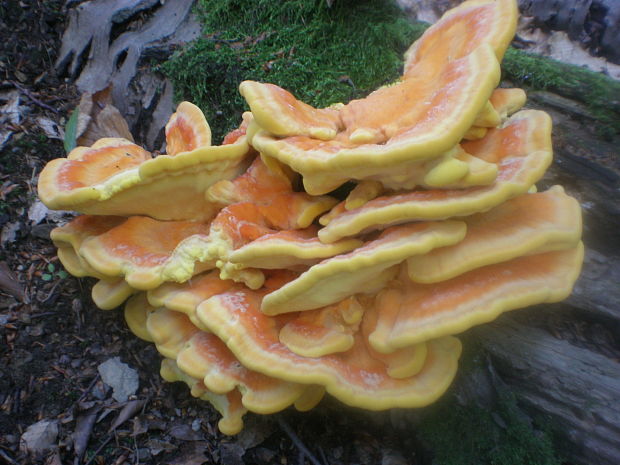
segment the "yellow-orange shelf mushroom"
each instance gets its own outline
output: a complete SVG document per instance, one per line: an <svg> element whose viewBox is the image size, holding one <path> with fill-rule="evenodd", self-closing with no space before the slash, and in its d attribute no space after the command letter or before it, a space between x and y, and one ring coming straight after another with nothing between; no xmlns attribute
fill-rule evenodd
<svg viewBox="0 0 620 465"><path fill-rule="evenodd" d="M398 270L396 266L410 256L426 253L435 248L454 244L465 238L466 228L464 222L454 221L409 224L390 228L383 232L378 238L351 252L327 259L311 267L297 278L265 296L262 302L261 310L268 315L318 308L337 302L348 296L359 293L375 293L385 286L396 274Z"/></svg>
<svg viewBox="0 0 620 465"><path fill-rule="evenodd" d="M238 390L241 395L241 402L248 411L265 414L277 412L294 404L301 409L312 408L311 402L320 400L322 389L312 385L303 385L284 381L251 371L241 366L234 356L218 337L211 333L203 331L193 325L186 314L161 307L157 308L149 305L143 293L132 298L126 305L125 316L131 330L141 338L154 342L157 348L167 359L175 361L177 368L185 375L200 381L202 386L211 393L222 395Z"/></svg>
<svg viewBox="0 0 620 465"><path fill-rule="evenodd" d="M211 146L211 129L200 109L187 101L180 104L166 126L167 155L155 156L125 139L103 139L49 163L39 177L39 194L48 207L85 213L51 232L61 262L72 275L97 278L91 296L99 308L110 309L124 303L125 320L133 334L154 344L163 357L160 373L165 380L187 383L192 395L209 402L223 415L217 426L227 435L240 432L246 412L270 414L291 406L303 411L313 408L327 392L346 404L372 410L429 405L447 390L455 375L462 346L455 335L519 307L562 300L571 292L583 260L581 212L578 203L559 186L537 193L536 185L552 161L551 118L542 111L524 110L525 94L521 89L498 89L499 65L517 25L517 0L468 0L448 12L407 50L402 78L358 100L318 110L294 98L290 92L272 84L247 81L239 86L250 107L239 128L227 134L221 146ZM334 193L341 201L324 194L350 180L356 181Z"/></svg>
<svg viewBox="0 0 620 465"><path fill-rule="evenodd" d="M488 100L499 81L499 64L516 28L518 12L515 0L470 0L446 14L414 43L406 55L405 73L397 83L379 89L363 99L324 109L316 109L297 100L288 92L273 85L248 81L241 83L240 92L246 99L261 130L252 135L251 143L264 154L278 159L303 175L305 190L312 194L327 193L349 179L391 179L399 169L401 174L418 172L417 178L423 178L424 168L415 169L416 163L438 157L451 149L465 136L472 126L491 127L498 125L501 118ZM467 173L466 163L445 163L442 171L447 177L447 185ZM435 182L442 182L442 178L436 175Z"/></svg>
<svg viewBox="0 0 620 465"><path fill-rule="evenodd" d="M581 221L581 210L577 201L566 194L560 185L542 193L525 194L507 201L489 211L463 218L467 226L467 233L464 239L455 245L433 250L429 253L408 258L407 263L409 276L412 281L420 283L441 282L480 267L505 261L525 255L530 255L547 251L568 249L576 246L580 240L582 232Z"/></svg>
<svg viewBox="0 0 620 465"><path fill-rule="evenodd" d="M328 140L293 134L283 138L270 135L271 127L268 121L260 120L258 114L286 114L284 108L290 108L292 96L287 96L277 103L276 113L272 108L262 111L258 108L266 100L273 103L277 94L269 87L263 90L265 84L245 82L240 88L262 129L255 134L251 142L261 153L278 159L303 175L305 190L314 195L327 193L350 179L363 179L379 175L386 170L405 169L411 164L434 158L451 149L465 134L499 82L499 66L492 49L482 46L470 55L447 64L440 76L424 74L404 80L395 85L377 90L367 98L350 104L341 110L340 118L348 123L343 130ZM411 109L402 105L403 101L410 102Z"/></svg>
<svg viewBox="0 0 620 465"><path fill-rule="evenodd" d="M319 384L325 386L327 392L346 404L373 410L378 410L396 407L418 407L427 405L437 399L447 388L454 377L461 348L460 342L456 338L448 337L429 341L423 367L416 375L405 378L394 378L388 374L388 365L372 356L362 335L357 333L352 347L344 352L325 355L321 357L304 357L296 354L279 341L279 333L283 323L290 319L289 315L267 316L260 311L260 293L243 287L210 298L199 305L196 311L197 318L224 342L244 366L273 377L304 384Z"/></svg>
<svg viewBox="0 0 620 465"><path fill-rule="evenodd" d="M233 178L244 171L250 148L244 135L228 145L211 146L209 126L191 131L189 122L199 126L202 122L195 113L203 113L191 103L183 102L167 126L167 134L175 152L151 158L151 154L140 147L123 139L101 139L91 147L79 147L70 152L67 158L60 158L49 162L39 176L38 190L40 199L50 208L77 211L83 213L99 215L144 215L164 220L210 219L218 209L205 198L204 191L219 180ZM209 130L208 138L204 133Z"/></svg>
<svg viewBox="0 0 620 465"><path fill-rule="evenodd" d="M463 143L463 148L472 155L485 161L497 163L499 172L497 178L490 186L461 189L445 189L417 190L409 192L378 197L355 209L349 210L340 209L339 213L331 216L329 222L319 233L320 240L328 243L374 229L380 229L389 225L412 221L441 219L464 216L487 210L511 198L525 193L541 178L552 161L551 119L545 112L534 110L524 110L513 115L503 127L489 130L483 139Z"/></svg>
<svg viewBox="0 0 620 465"><path fill-rule="evenodd" d="M161 365L160 374L164 380L170 382L181 381L188 385L192 395L208 402L223 416L218 422L218 427L221 432L228 435L234 435L239 433L243 428L243 416L247 413L247 409L242 405L240 391L234 390L225 394L216 394L209 391L201 381L188 375L179 369L175 361L168 359L164 359Z"/></svg>
<svg viewBox="0 0 620 465"><path fill-rule="evenodd" d="M413 284L403 280L378 294L379 303L373 307L378 314L376 328L369 337L370 344L378 351L388 353L396 349L448 334L457 334L476 325L491 321L503 312L536 304L556 302L564 299L569 295L581 269L583 258L583 246L581 243L571 249L524 256L505 262L479 268L445 281L431 284Z"/></svg>

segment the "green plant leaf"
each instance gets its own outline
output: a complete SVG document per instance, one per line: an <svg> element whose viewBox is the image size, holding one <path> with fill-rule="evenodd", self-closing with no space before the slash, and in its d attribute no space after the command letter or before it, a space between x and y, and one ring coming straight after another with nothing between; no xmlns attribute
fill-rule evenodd
<svg viewBox="0 0 620 465"><path fill-rule="evenodd" d="M47 270L51 273L53 273L55 270L55 265L51 263L50 262L47 266Z"/></svg>
<svg viewBox="0 0 620 465"><path fill-rule="evenodd" d="M61 270L57 273L57 277L60 279L64 279L68 277L68 273L66 271L62 270Z"/></svg>
<svg viewBox="0 0 620 465"><path fill-rule="evenodd" d="M65 126L65 136L63 141L65 150L68 153L76 147L77 129L77 124L79 112L77 107L71 114L71 115Z"/></svg>
<svg viewBox="0 0 620 465"><path fill-rule="evenodd" d="M52 275L47 273L41 275L41 279L44 281L51 281L52 277Z"/></svg>

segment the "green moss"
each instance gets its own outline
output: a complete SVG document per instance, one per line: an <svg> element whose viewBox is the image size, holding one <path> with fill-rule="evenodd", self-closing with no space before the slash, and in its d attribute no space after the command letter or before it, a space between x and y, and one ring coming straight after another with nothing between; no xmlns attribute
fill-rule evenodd
<svg viewBox="0 0 620 465"><path fill-rule="evenodd" d="M509 47L502 64L504 77L527 88L535 90L549 90L564 96L584 103L593 115L601 124L600 130L605 134L620 133L620 82L616 81L601 73L594 72L584 68L564 63L537 55L530 54Z"/></svg>
<svg viewBox="0 0 620 465"><path fill-rule="evenodd" d="M355 1L339 0L329 9L324 0L296 0L276 3L271 0L203 0L199 5L198 11L204 25L204 37L174 55L161 69L174 81L177 100L189 99L205 110L216 140L229 130L237 126L245 104L238 92L238 84L245 79L273 82L289 90L302 100L319 107L364 96L381 85L395 80L401 73L403 52L422 32L425 27L409 23L396 6L390 1L366 0Z"/></svg>
<svg viewBox="0 0 620 465"><path fill-rule="evenodd" d="M177 100L189 99L205 110L217 142L224 134L238 125L245 103L238 92L238 84L245 79L273 82L289 90L302 100L319 107L364 96L376 88L397 78L402 69L402 53L429 25L425 23L410 23L393 3L387 0L337 0L330 9L324 0L291 0L284 2L269 0L201 0L196 10L204 26L204 36L178 52L160 68L174 83ZM504 77L530 90L549 90L584 103L599 122L598 128L603 135L620 134L620 103L610 98L620 95L620 83L602 74L509 48L502 64Z"/></svg>
<svg viewBox="0 0 620 465"><path fill-rule="evenodd" d="M434 462L438 465L559 465L563 462L558 456L548 433L544 431L536 431L524 420L520 417L514 396L505 392L500 398L494 411L475 406L461 406L453 399L446 397L432 406L419 427L420 439L430 447L434 455Z"/></svg>

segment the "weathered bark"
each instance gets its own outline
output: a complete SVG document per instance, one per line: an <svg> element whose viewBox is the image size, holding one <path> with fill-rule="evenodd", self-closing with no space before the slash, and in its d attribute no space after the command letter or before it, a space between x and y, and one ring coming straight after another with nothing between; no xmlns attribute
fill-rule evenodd
<svg viewBox="0 0 620 465"><path fill-rule="evenodd" d="M521 403L527 410L550 417L556 434L562 435L569 450L568 458L572 462L588 464L620 464L620 365L617 361L590 350L573 345L568 341L556 338L544 330L519 323L510 318L502 318L500 322L478 328L474 331L485 349L491 353L496 371L518 397Z"/></svg>
<svg viewBox="0 0 620 465"><path fill-rule="evenodd" d="M523 14L533 16L542 25L558 31L566 31L571 39L583 43L590 49L596 53L604 56L614 63L620 64L620 11L616 0L563 0L559 2L555 0L520 0L519 4Z"/></svg>
<svg viewBox="0 0 620 465"><path fill-rule="evenodd" d="M179 45L192 40L199 34L200 27L191 15L192 0L179 0L164 2L157 0L98 0L84 2L69 12L69 24L63 36L62 45L56 64L59 69L67 68L69 75L75 78L79 91L95 93L113 83L112 102L126 118L136 139L150 148L159 148L161 136L160 132L173 110L171 84L161 76L152 72L150 66L140 67L142 61L156 57L164 59ZM160 128L153 132L152 127Z"/></svg>
<svg viewBox="0 0 620 465"><path fill-rule="evenodd" d="M494 323L475 328L472 332L491 361L490 372L474 390L473 396L477 401L489 398L489 383L506 387L516 394L520 405L533 416L545 415L565 444L564 452L570 463L612 465L620 464L620 178L619 135L614 135L608 141L598 136L596 116L589 113L584 104L546 92L531 92L527 106L545 109L554 119L554 140L555 162L539 186L543 189L554 184L562 184L570 194L578 198L583 208L586 255L582 273L571 296L561 304L535 307L505 315Z"/></svg>

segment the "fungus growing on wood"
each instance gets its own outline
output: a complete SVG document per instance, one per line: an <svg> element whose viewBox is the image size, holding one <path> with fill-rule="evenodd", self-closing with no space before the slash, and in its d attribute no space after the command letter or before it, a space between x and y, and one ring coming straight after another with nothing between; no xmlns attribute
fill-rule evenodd
<svg viewBox="0 0 620 465"><path fill-rule="evenodd" d="M295 99L292 94L274 85L247 81L241 84L240 91L247 101L261 130L252 136L251 144L264 154L278 159L303 175L305 189L312 194L322 194L330 191L349 179L389 179L393 170L410 171L413 163L436 157L453 148L472 127L495 127L501 120L489 100L499 81L499 64L516 28L518 12L514 0L467 1L447 13L412 45L405 55L405 73L397 83L379 89L365 98L343 105L322 109L315 109ZM456 164L454 177L466 167Z"/></svg>
<svg viewBox="0 0 620 465"><path fill-rule="evenodd" d="M357 293L375 293L386 285L389 280L393 279L398 271L396 265L413 255L426 253L435 248L453 244L463 239L466 231L465 224L458 221L444 221L442 222L409 224L390 228L383 232L378 238L351 252L331 258L311 267L297 278L265 296L262 302L261 310L266 314L273 315L288 312L317 308L340 301L344 298Z"/></svg>
<svg viewBox="0 0 620 465"><path fill-rule="evenodd" d="M244 171L246 166L245 161L250 150L245 137L239 137L234 143L220 146L210 146L210 136L203 135L205 128L200 127L203 122L194 120L199 109L191 104L183 102L168 126L174 153L151 158L151 154L140 147L123 139L102 139L90 147L77 147L65 158L56 159L48 163L40 175L38 189L40 198L49 208L71 210L97 215L145 215L164 220L195 220L212 218L217 208L205 198L204 191L219 180L233 178ZM187 108L192 108L193 117L189 117ZM209 145L197 145L208 141ZM193 129L192 124L199 127Z"/></svg>
<svg viewBox="0 0 620 465"><path fill-rule="evenodd" d="M176 111L170 118L165 128L166 144L167 154L174 156L183 152L189 152L198 148L211 145L211 131L205 116L199 108L190 102L181 102L178 106Z"/></svg>
<svg viewBox="0 0 620 465"><path fill-rule="evenodd" d="M350 251L362 245L363 242L357 239L345 239L329 244L321 243L317 236L318 228L310 227L305 229L297 230L282 231L264 235L230 253L229 258L230 262L243 268L250 267L266 269L282 269L303 268L317 263L323 259L336 256Z"/></svg>
<svg viewBox="0 0 620 465"><path fill-rule="evenodd" d="M395 84L378 89L366 98L321 109L312 108L277 86L246 81L240 87L253 113L244 113L242 126L225 136L222 146L211 146L211 130L200 109L184 101L166 126L168 154L151 159L149 153L124 139L104 139L50 163L40 175L40 196L52 208L70 208L86 214L51 232L60 260L71 274L97 278L92 294L97 306L107 309L125 303L125 319L133 334L155 345L164 358L160 371L165 380L186 382L193 395L209 402L222 414L219 429L228 435L241 431L245 412L272 413L294 405L299 411L313 408L326 392L349 405L375 410L396 407L422 407L434 401L448 388L456 372L462 344L453 336L515 308L564 299L570 292L583 261L580 206L558 186L537 194L535 186L551 162L551 119L543 111L521 110L526 98L521 89L496 89L500 61L515 30L517 9L515 0L468 0L446 14L406 52L404 76ZM323 194L349 180L360 181L337 192L341 201Z"/></svg>
<svg viewBox="0 0 620 465"><path fill-rule="evenodd" d="M197 316L208 329L221 338L244 366L273 377L304 384L319 384L325 386L326 391L346 404L373 410L377 410L395 407L412 407L426 405L441 396L454 377L461 348L460 342L455 338L449 337L427 342L428 349L422 370L414 376L402 379L394 378L388 374L386 364L372 356L362 335L356 332L354 344L349 350L320 357L303 357L289 350L279 339L279 333L283 325L290 318L289 314L270 317L260 311L261 293L243 287L213 297L200 304L196 311Z"/></svg>
<svg viewBox="0 0 620 465"><path fill-rule="evenodd" d="M274 413L299 402L300 408L307 409L312 407L312 403L320 400L322 390L313 385L303 385L280 380L249 370L240 364L236 358L218 337L193 325L186 314L163 307L156 308L149 304L144 293L132 298L125 306L125 316L131 331L143 339L154 342L159 352L176 364L175 372L184 374L177 379L185 381L196 389L193 380L201 383L197 396L201 397L205 391L218 395L226 395L238 390L243 407L250 411L263 414Z"/></svg>
<svg viewBox="0 0 620 465"><path fill-rule="evenodd" d="M579 244L571 249L523 256L504 262L475 269L451 279L431 284L414 284L401 280L399 284L385 290L390 295L377 298L382 304L373 306L378 315L376 328L369 337L370 344L378 351L388 353L396 349L447 334L457 334L475 325L491 321L503 312L536 304L556 302L564 299L569 295L581 269L583 258L583 245Z"/></svg>
<svg viewBox="0 0 620 465"><path fill-rule="evenodd" d="M449 150L461 140L490 96L499 79L499 66L491 48L482 46L467 56L446 64L439 73L413 75L392 86L379 89L365 99L352 102L338 111L345 127L329 140L316 139L290 131L286 134L269 134L272 129L271 118L266 121L255 115L257 123L263 128L252 137L252 145L266 155L276 158L303 175L305 190L314 195L327 193L350 179L379 178L387 172L408 168L413 164L433 158ZM256 96L264 93L264 84L245 81L239 89L254 112L276 115L289 113L284 109L294 108L289 103L291 95L278 102L278 112L263 111L260 107L262 99ZM274 102L282 93L271 92L270 97ZM303 121L309 117L305 114L294 116Z"/></svg>
<svg viewBox="0 0 620 465"><path fill-rule="evenodd" d="M298 313L300 314L283 325L279 333L279 341L294 353L307 357L320 357L324 355L340 352L345 352L353 347L355 340L355 334L358 330L364 313L364 308L355 296L351 296L337 303L317 309Z"/></svg>
<svg viewBox="0 0 620 465"><path fill-rule="evenodd" d="M415 71L417 65L425 60L429 54L439 60L447 60L467 55L484 43L490 45L498 60L501 60L516 31L518 16L517 2L510 0L469 0L445 12L439 21L430 27L417 41L412 44L405 54L405 76Z"/></svg>
<svg viewBox="0 0 620 465"><path fill-rule="evenodd" d="M204 300L226 291L231 288L235 283L231 280L222 280L219 276L219 271L209 271L198 275L183 283L178 283L168 282L163 284L155 289L148 291L146 295L150 304L155 307L163 307L186 314L194 324L202 330L206 330L194 316L196 307Z"/></svg>
<svg viewBox="0 0 620 465"><path fill-rule="evenodd" d="M178 245L186 238L199 234L208 234L209 225L201 222L187 221L159 221L148 217L135 216L124 219L121 223L104 231L81 232L81 240L74 249L98 274L113 277L123 276L130 286L143 290L155 288L163 282L171 279L167 270L176 264L177 257L174 253ZM51 233L53 237L58 237L58 234ZM213 263L205 265L213 268ZM78 217L75 221L85 217Z"/></svg>
<svg viewBox="0 0 620 465"><path fill-rule="evenodd" d="M320 240L327 243L374 229L380 229L391 224L423 220L433 220L464 216L487 210L511 198L526 193L542 176L552 161L551 120L546 113L534 110L525 110L515 114L500 128L492 129L480 140L464 142L462 145L465 151L478 158L498 165L498 175L494 183L488 186L462 189L442 189L420 190L378 197L355 209L331 216L328 224L319 233Z"/></svg>
<svg viewBox="0 0 620 465"><path fill-rule="evenodd" d="M208 402L223 416L218 422L218 428L223 434L234 435L239 433L243 428L243 416L247 413L247 409L242 405L241 399L241 395L237 389L225 394L216 394L209 391L201 381L188 375L179 369L175 361L168 359L163 359L161 366L160 373L163 379L169 382L181 381L188 385L192 395Z"/></svg>
<svg viewBox="0 0 620 465"><path fill-rule="evenodd" d="M410 280L421 283L430 283L443 281L480 267L509 260L520 256L575 247L581 238L581 211L578 203L574 198L567 196L559 185L546 192L521 195L508 201L484 213L480 213L463 218L467 226L467 233L464 239L457 244L433 250L426 254L411 257L407 260L408 272Z"/></svg>
<svg viewBox="0 0 620 465"><path fill-rule="evenodd" d="M217 393L227 393L236 388L241 392L243 406L254 413L268 414L277 412L294 404L301 396L305 390L306 386L281 380L248 369L241 365L234 355L218 337L212 333L201 331L190 338L177 356L177 364L181 370L193 377L200 379L210 391Z"/></svg>

